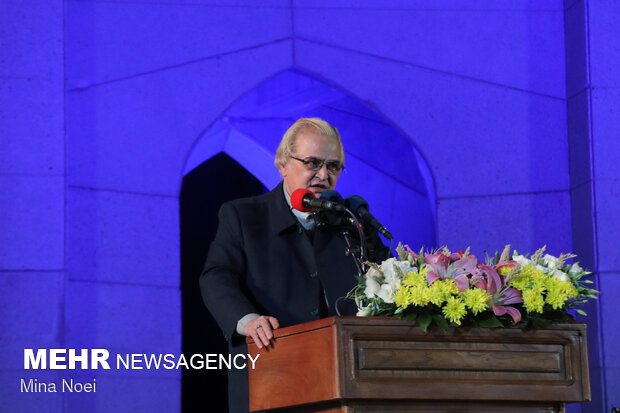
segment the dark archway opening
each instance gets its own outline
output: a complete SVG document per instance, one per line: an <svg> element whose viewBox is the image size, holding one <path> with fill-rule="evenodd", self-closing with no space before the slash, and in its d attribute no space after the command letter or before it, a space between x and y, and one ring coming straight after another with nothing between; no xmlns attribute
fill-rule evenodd
<svg viewBox="0 0 620 413"><path fill-rule="evenodd" d="M217 213L222 203L233 199L266 193L264 185L226 154L220 153L194 169L184 177L180 200L181 246L182 338L182 351L187 356L193 354L227 354L226 342L216 323L203 304L198 284L198 279L205 261L209 246L215 235L218 222ZM227 379L225 370L205 370L183 369L182 374L182 412L227 412Z"/></svg>

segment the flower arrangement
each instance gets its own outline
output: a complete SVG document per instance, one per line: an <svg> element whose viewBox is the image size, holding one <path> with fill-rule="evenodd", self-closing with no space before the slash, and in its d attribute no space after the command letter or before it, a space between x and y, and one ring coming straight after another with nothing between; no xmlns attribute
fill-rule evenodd
<svg viewBox="0 0 620 413"><path fill-rule="evenodd" d="M568 310L591 299L596 299L598 291L586 287L593 282L583 278L591 272L586 271L577 263L567 264L566 260L576 257L572 254L563 254L558 257L545 254L545 246L529 257L510 251L510 245L506 246L501 254L497 253L480 263L469 251L452 253L445 247L436 251L425 252L423 247L417 254L405 245L399 244L397 249L398 257L388 259L380 264L368 263L370 269L359 278L359 283L347 296L355 299L358 309L358 316L397 316L410 321L416 320L425 331L433 323L447 331L450 324L483 327L504 327L512 325L525 326L529 324L536 326L545 326L555 322L566 322L574 319ZM573 309L576 313L587 315L582 309Z"/></svg>

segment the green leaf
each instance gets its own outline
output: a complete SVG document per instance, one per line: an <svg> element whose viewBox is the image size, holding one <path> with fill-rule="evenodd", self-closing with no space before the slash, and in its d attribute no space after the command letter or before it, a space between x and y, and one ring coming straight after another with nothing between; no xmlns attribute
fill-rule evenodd
<svg viewBox="0 0 620 413"><path fill-rule="evenodd" d="M530 319L533 325L539 327L547 327L551 325L552 324L552 320L540 317L531 317Z"/></svg>
<svg viewBox="0 0 620 413"><path fill-rule="evenodd" d="M422 313L424 314L419 315L418 320L420 326L423 330L425 333L427 331L428 327L432 321L432 319L431 315L427 313Z"/></svg>
<svg viewBox="0 0 620 413"><path fill-rule="evenodd" d="M583 316L587 316L587 313L584 311L580 309L575 309L575 312Z"/></svg>
<svg viewBox="0 0 620 413"><path fill-rule="evenodd" d="M450 330L449 329L449 324L448 322L443 315L437 314L436 314L432 316L433 321L443 330L446 331Z"/></svg>
<svg viewBox="0 0 620 413"><path fill-rule="evenodd" d="M482 327L503 327L503 325L499 319L494 315L489 316L479 321L479 326Z"/></svg>
<svg viewBox="0 0 620 413"><path fill-rule="evenodd" d="M411 322L415 321L417 317L417 313L410 313L406 315L405 320Z"/></svg>

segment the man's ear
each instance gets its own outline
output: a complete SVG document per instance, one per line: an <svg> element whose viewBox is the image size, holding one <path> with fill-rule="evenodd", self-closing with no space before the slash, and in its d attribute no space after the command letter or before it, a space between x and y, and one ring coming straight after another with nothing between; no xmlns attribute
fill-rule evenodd
<svg viewBox="0 0 620 413"><path fill-rule="evenodd" d="M281 162L279 165L278 170L279 168L280 174L283 178L284 177L287 175L287 165L285 162Z"/></svg>

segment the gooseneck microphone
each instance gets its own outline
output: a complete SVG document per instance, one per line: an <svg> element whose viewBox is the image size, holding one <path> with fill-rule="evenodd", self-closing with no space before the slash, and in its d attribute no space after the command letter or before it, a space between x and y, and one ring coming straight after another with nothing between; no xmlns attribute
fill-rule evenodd
<svg viewBox="0 0 620 413"><path fill-rule="evenodd" d="M326 190L321 194L320 199L324 199L325 200L334 202L339 204L344 205L344 200L343 198L337 191L333 190Z"/></svg>
<svg viewBox="0 0 620 413"><path fill-rule="evenodd" d="M330 200L322 199L317 199L311 191L300 187L291 194L291 205L296 209L303 212L309 212L315 209L323 209L335 211L345 211L344 205L338 203Z"/></svg>
<svg viewBox="0 0 620 413"><path fill-rule="evenodd" d="M346 198L344 202L345 206L352 211L366 223L374 228L386 238L392 241L393 237L391 233L369 212L369 206L367 202L361 197L357 195L351 195Z"/></svg>

